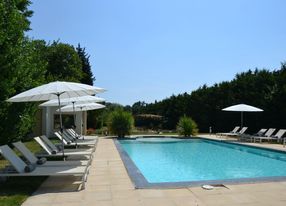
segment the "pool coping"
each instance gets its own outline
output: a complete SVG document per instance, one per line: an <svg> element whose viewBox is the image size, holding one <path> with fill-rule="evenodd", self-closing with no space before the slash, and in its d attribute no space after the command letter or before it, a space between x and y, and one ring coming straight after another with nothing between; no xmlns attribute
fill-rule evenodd
<svg viewBox="0 0 286 206"><path fill-rule="evenodd" d="M135 189L159 189L180 188L195 187L204 185L208 184L209 185L234 184L256 183L261 182L277 182L286 180L286 176L261 177L253 178L241 178L231 179L213 180L195 181L175 182L153 183L148 182L137 166L121 146L118 139L114 139L114 143L118 151L129 176L134 185ZM257 147L255 146L240 144L227 141L223 141L224 143L235 144L248 147L269 150L277 152L285 153L285 152L273 149ZM194 138L183 138L186 139L205 139L209 141L222 142L222 140L213 140L205 138L196 137ZM135 139L126 138L125 140L135 141Z"/></svg>

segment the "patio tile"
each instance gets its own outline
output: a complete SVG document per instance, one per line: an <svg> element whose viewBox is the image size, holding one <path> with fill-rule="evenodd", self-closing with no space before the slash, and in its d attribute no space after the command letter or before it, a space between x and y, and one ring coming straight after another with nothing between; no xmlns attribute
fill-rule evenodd
<svg viewBox="0 0 286 206"><path fill-rule="evenodd" d="M166 196L171 197L189 197L193 196L192 192L187 189L169 189L165 190L162 192L166 194Z"/></svg>
<svg viewBox="0 0 286 206"><path fill-rule="evenodd" d="M176 206L205 206L205 204L203 203L198 199L194 197L175 197L171 198L173 202L174 202Z"/></svg>
<svg viewBox="0 0 286 206"><path fill-rule="evenodd" d="M120 199L115 199L115 198L112 200L113 206L143 206L143 203L141 199L136 198Z"/></svg>
<svg viewBox="0 0 286 206"><path fill-rule="evenodd" d="M103 201L110 200L112 199L112 195L110 191L100 191L96 192L85 192L83 196L83 200L88 201Z"/></svg>
<svg viewBox="0 0 286 206"><path fill-rule="evenodd" d="M163 197L167 197L167 196L164 192L163 190L149 189L141 189L143 190L138 190L141 197L148 198L157 197L155 198Z"/></svg>
<svg viewBox="0 0 286 206"><path fill-rule="evenodd" d="M132 190L116 190L118 191L114 190L116 191L112 191L112 198L117 199L136 198L140 199L138 198L141 198L140 193L139 195L138 191Z"/></svg>
<svg viewBox="0 0 286 206"><path fill-rule="evenodd" d="M165 198L144 198L143 201L143 205L146 206L176 206L176 203L173 201L169 199Z"/></svg>

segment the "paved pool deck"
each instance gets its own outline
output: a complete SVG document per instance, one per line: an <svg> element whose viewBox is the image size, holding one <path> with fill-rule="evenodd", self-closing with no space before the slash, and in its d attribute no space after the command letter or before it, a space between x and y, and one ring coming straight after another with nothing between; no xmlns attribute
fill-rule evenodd
<svg viewBox="0 0 286 206"><path fill-rule="evenodd" d="M285 151L286 153L286 147L285 147L281 144L277 144L272 142L268 142L268 141L260 143L258 142L255 143L251 142L241 142L237 141L237 138L222 136L218 136L214 134L200 134L199 137L203 137L204 138L217 140L226 141L233 141L241 144L250 145L263 148L272 149L283 151Z"/></svg>
<svg viewBox="0 0 286 206"><path fill-rule="evenodd" d="M275 182L248 184L230 185L225 185L226 188L222 187L211 190L205 190L200 187L196 187L177 189L135 189L127 173L122 161L112 139L104 138L99 138L92 165L85 190L80 191L76 191L75 186L77 185L71 184L76 180L73 178L58 178L52 177L48 178L36 192L23 203L23 206L84 206L88 205L103 206L196 206L229 206L231 205L236 206L240 205L255 206L286 205L286 182ZM206 138L216 138L212 136Z"/></svg>

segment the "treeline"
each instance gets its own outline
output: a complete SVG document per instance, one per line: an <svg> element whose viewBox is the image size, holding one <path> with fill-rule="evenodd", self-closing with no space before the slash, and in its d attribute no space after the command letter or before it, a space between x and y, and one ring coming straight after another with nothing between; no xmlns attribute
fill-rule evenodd
<svg viewBox="0 0 286 206"><path fill-rule="evenodd" d="M224 112L220 110L226 107L235 104L243 103L262 108L265 112L255 113L244 113L244 124L249 127L248 132L253 132L262 127L286 128L286 109L285 105L286 99L286 64L282 63L281 68L275 71L261 70L256 69L253 71L250 70L236 75L232 81L223 82L209 86L204 85L191 93L186 93L171 97L160 101L148 104L144 102L137 102L131 106L126 107L127 110L132 111L133 115L144 114L153 114L163 116L161 129L175 129L178 121L181 116L186 115L191 117L196 121L201 132L208 132L211 125L213 132L218 131L226 131L231 129L235 126L240 124L240 112Z"/></svg>
<svg viewBox="0 0 286 206"><path fill-rule="evenodd" d="M34 13L28 8L31 3L29 0L0 0L0 144L10 142L25 136L31 132L35 122L35 115L38 108L38 103L22 103L14 104L4 101L16 94L48 82L59 80L80 82L92 85L94 79L89 61L89 56L79 44L76 48L72 45L55 41L49 44L43 40L37 40L28 38L24 33L30 29L30 23L29 18Z"/></svg>

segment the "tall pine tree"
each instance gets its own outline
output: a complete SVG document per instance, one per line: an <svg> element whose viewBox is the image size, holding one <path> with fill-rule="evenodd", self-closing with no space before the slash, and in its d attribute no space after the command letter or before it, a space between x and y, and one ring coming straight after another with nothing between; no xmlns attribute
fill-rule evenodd
<svg viewBox="0 0 286 206"><path fill-rule="evenodd" d="M93 85L93 82L95 79L92 72L91 67L89 60L89 58L90 56L86 53L85 48L82 48L79 43L78 46L76 49L79 56L81 60L82 64L83 78L82 76L81 82L86 84Z"/></svg>

